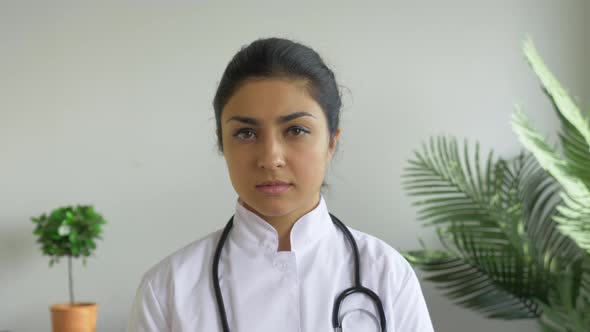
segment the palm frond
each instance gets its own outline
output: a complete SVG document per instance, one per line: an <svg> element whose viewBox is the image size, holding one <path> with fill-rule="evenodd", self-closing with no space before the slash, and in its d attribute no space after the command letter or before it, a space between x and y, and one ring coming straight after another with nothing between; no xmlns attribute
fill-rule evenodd
<svg viewBox="0 0 590 332"><path fill-rule="evenodd" d="M574 265L566 270L561 274L556 287L552 293L548 304L543 304L543 314L540 321L543 331L548 332L586 332L590 330L590 256L586 256L584 260Z"/></svg>
<svg viewBox="0 0 590 332"><path fill-rule="evenodd" d="M544 138L531 124L526 114L522 112L517 105L517 110L512 116L512 125L513 129L517 134L520 141L525 147L529 151L534 155L542 167L555 177L559 181L570 196L590 201L590 192L584 183L571 172L566 161L561 158L556 148L549 145Z"/></svg>
<svg viewBox="0 0 590 332"><path fill-rule="evenodd" d="M425 196L424 200L417 201L412 204L421 207L418 213L418 219L429 225L441 227L457 222L461 222L470 225L472 232L480 232L486 235L481 237L481 241L494 245L509 246L509 240L504 229L499 228L488 203L493 199L496 189L502 183L496 183L500 170L494 161L492 151L488 156L485 169L481 171L479 153L479 144L475 148L475 157L471 158L469 154L469 147L466 142L461 154L456 139L442 137L431 138L429 145L424 144L421 152L415 152L415 158L408 161L410 166L405 168L403 186L410 196ZM470 165L475 163L475 168Z"/></svg>
<svg viewBox="0 0 590 332"><path fill-rule="evenodd" d="M544 63L536 50L532 41L529 37L523 43L523 50L527 60L537 76L561 113L568 120L571 125L577 129L588 145L590 145L590 123L587 116L585 117L569 96L568 94Z"/></svg>
<svg viewBox="0 0 590 332"><path fill-rule="evenodd" d="M573 240L558 230L558 225L554 220L558 213L557 208L562 202L561 196L562 188L558 182L540 167L534 156L529 154L524 157L517 158L522 164L519 185L519 199L524 220L526 237L529 241L525 241L525 254L533 259L537 269L545 270L547 274L557 275L565 268L582 259L582 252Z"/></svg>
<svg viewBox="0 0 590 332"><path fill-rule="evenodd" d="M556 216L555 219L559 224L558 229L569 236L582 248L590 255L590 202L586 201L586 199L590 200L590 195L582 200L576 200L565 193L562 193L562 197L564 201L563 205L558 206L558 210L562 216Z"/></svg>
<svg viewBox="0 0 590 332"><path fill-rule="evenodd" d="M583 181L572 172L567 162L560 157L556 149L547 144L545 140L531 125L525 114L520 111L513 113L512 123L513 129L518 135L521 142L535 157L543 168L545 169L558 180L563 187L566 194L562 195L564 202L558 209L562 216L556 216L555 220L560 224L558 228L565 234L571 237L580 247L586 250L590 254L590 190Z"/></svg>
<svg viewBox="0 0 590 332"><path fill-rule="evenodd" d="M457 304L476 309L491 317L501 317L507 319L536 317L540 312L536 302L546 300L549 287L553 278L552 273L567 260L553 252L561 249L559 241L565 241L565 247L576 249L570 240L556 231L553 219L556 204L560 202L557 190L549 191L554 182L540 167L532 156L521 155L510 161L494 160L490 151L484 170L480 165L478 144L473 159L466 144L462 156L454 138L439 137L431 140L429 146L424 145L421 153L417 152L406 168L404 186L412 196L423 196L427 198L413 203L420 207L419 218L427 225L435 226L443 244L447 249L444 264L440 264L440 257L429 260L428 252L413 252L414 257L407 257L422 268L434 273L430 280L438 283ZM548 207L545 211L532 211L541 204Z"/></svg>
<svg viewBox="0 0 590 332"><path fill-rule="evenodd" d="M474 250L477 256L466 259L445 251L436 251L424 250L404 252L404 255L410 263L429 273L426 279L436 283L438 288L444 291L444 295L450 298L457 305L480 312L489 318L518 319L539 317L541 311L539 305L536 301L531 300L531 289L526 286L530 283L523 276L523 272L518 270L521 265L514 261L517 256L510 252L502 254L496 250L485 251L481 249Z"/></svg>
<svg viewBox="0 0 590 332"><path fill-rule="evenodd" d="M573 175L581 179L587 187L590 187L590 147L582 135L561 113L558 107L547 91L548 90L544 90L545 94L548 96L561 123L561 129L559 135L563 156L567 162L569 168L572 174Z"/></svg>
<svg viewBox="0 0 590 332"><path fill-rule="evenodd" d="M581 296L575 300L573 305L564 305L561 303L552 302L551 305L542 305L543 314L540 321L543 331L548 332L586 332L590 330L590 298ZM570 294L564 291L562 301L573 301ZM566 288L570 286L564 286L561 288Z"/></svg>

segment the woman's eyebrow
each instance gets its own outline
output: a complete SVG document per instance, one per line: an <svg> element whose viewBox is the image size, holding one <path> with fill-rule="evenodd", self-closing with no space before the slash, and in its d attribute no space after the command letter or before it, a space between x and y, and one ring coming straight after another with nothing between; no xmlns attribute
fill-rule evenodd
<svg viewBox="0 0 590 332"><path fill-rule="evenodd" d="M300 117L306 116L310 116L316 118L314 115L308 112L303 111L301 112L297 112L290 114L278 117L276 121L279 124L285 123L293 120ZM236 121L257 126L261 123L258 120L254 118L242 116L234 116L229 119L225 122L227 123L231 121Z"/></svg>

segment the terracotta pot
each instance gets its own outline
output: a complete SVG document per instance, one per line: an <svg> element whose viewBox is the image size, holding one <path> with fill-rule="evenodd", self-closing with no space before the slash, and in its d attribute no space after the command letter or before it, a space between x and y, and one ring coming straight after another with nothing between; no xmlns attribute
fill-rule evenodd
<svg viewBox="0 0 590 332"><path fill-rule="evenodd" d="M52 327L52 332L96 332L97 308L97 303L74 303L73 305L69 303L64 304L55 304L50 306L51 313Z"/></svg>

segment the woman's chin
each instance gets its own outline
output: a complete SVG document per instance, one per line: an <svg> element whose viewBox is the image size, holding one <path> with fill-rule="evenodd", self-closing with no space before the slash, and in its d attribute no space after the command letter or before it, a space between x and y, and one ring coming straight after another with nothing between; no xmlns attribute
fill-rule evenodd
<svg viewBox="0 0 590 332"><path fill-rule="evenodd" d="M276 199L262 198L258 198L253 201L249 204L242 200L242 204L249 210L253 212L262 217L279 217L288 214L290 211L289 205L289 201L281 202Z"/></svg>

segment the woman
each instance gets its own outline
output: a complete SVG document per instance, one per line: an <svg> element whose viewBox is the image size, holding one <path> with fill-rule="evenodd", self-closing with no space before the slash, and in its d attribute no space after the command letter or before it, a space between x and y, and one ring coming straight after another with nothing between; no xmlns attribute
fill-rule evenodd
<svg viewBox="0 0 590 332"><path fill-rule="evenodd" d="M286 39L270 38L256 40L236 54L226 68L213 102L216 119L218 146L225 158L232 184L238 196L234 215L226 227L188 245L169 256L146 272L138 289L128 326L128 331L234 331L253 332L328 331L340 326L345 331L433 331L426 305L417 278L410 266L397 251L379 239L342 225L330 213L320 191L326 170L336 149L340 134L339 121L341 101L334 75L315 51L303 45ZM338 296L349 287L362 285L367 292L351 292L337 303ZM358 251L359 272L356 274L355 245Z"/></svg>

